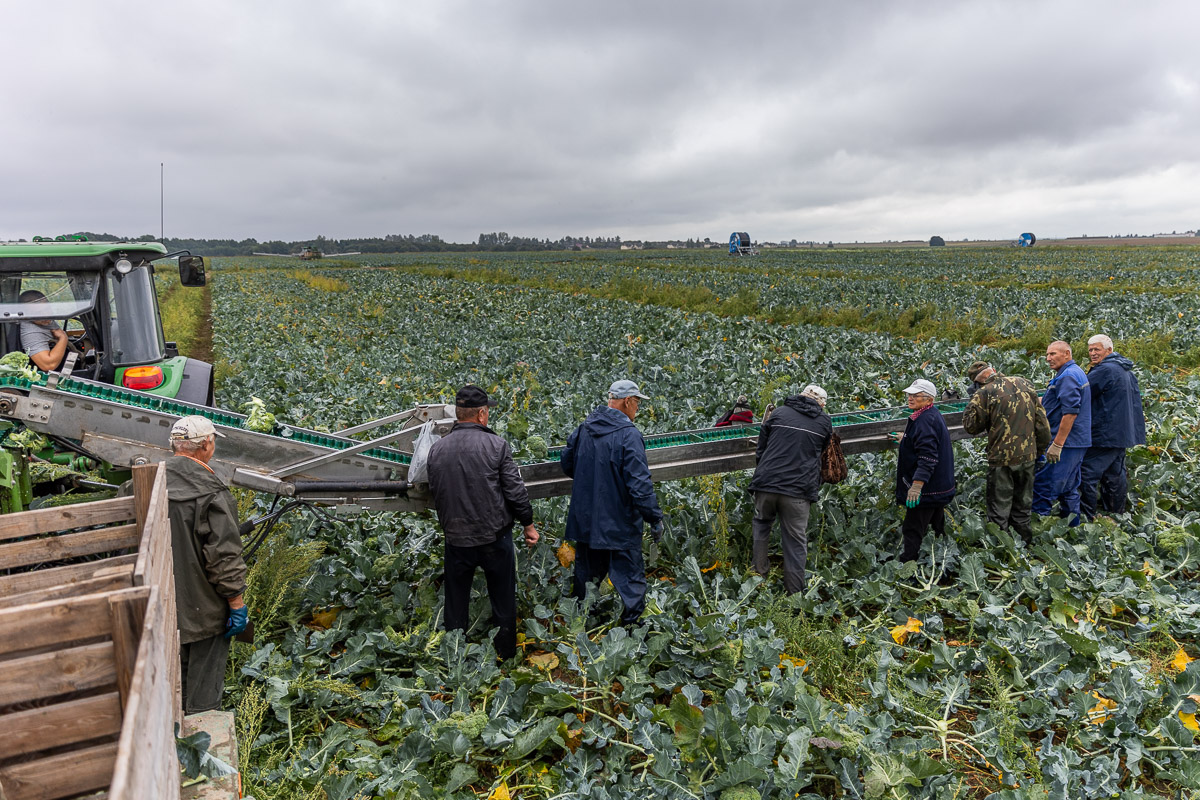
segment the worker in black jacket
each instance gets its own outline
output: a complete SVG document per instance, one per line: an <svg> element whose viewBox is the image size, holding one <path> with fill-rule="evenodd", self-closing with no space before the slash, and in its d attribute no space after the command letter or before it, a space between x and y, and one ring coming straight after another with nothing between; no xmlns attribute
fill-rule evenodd
<svg viewBox="0 0 1200 800"><path fill-rule="evenodd" d="M499 629L493 640L497 655L507 660L516 654L515 550L511 533L515 517L524 528L524 540L530 548L539 540L527 491L506 441L487 427L490 407L497 404L478 386L466 385L456 393L456 422L449 433L431 447L428 468L430 490L445 537L444 554L445 629L467 631L469 619L470 590L476 568L484 570L492 612L492 623Z"/></svg>
<svg viewBox="0 0 1200 800"><path fill-rule="evenodd" d="M800 395L788 397L761 426L756 453L757 466L749 488L754 493L755 513L752 524L753 532L752 568L760 575L766 575L769 569L768 557L770 536L776 516L780 521L784 568L784 586L788 595L802 592L806 585L807 540L806 531L812 503L818 499L821 480L821 456L833 433L831 420L824 410L827 394L820 386L808 385Z"/></svg>
<svg viewBox="0 0 1200 800"><path fill-rule="evenodd" d="M889 434L899 445L895 496L897 504L906 508L902 529L902 547L900 561L907 562L918 558L925 531L931 526L935 534L945 535L945 508L956 493L953 452L948 428L940 412L934 404L936 391L932 381L917 378L906 390L908 408L914 411L908 418L904 432Z"/></svg>

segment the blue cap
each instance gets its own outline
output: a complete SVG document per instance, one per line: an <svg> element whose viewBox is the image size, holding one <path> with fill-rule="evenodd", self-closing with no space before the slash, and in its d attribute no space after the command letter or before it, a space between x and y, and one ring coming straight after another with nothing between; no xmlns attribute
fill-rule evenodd
<svg viewBox="0 0 1200 800"><path fill-rule="evenodd" d="M611 385L609 389L609 397L612 399L621 399L631 397L637 397L643 399L649 399L649 397L641 392L637 384L630 380L618 380Z"/></svg>

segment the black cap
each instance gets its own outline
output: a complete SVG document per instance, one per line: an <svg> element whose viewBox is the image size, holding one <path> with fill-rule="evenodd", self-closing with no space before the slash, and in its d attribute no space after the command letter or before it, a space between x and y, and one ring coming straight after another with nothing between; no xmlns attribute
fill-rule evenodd
<svg viewBox="0 0 1200 800"><path fill-rule="evenodd" d="M489 398L486 392L479 387L474 385L465 385L458 390L455 399L455 405L460 408L477 408L485 406L494 407L498 405L498 401Z"/></svg>

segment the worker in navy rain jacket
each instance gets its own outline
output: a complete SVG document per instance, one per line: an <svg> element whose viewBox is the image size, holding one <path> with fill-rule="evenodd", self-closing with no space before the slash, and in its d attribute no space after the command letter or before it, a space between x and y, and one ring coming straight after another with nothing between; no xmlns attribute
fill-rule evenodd
<svg viewBox="0 0 1200 800"><path fill-rule="evenodd" d="M791 595L806 589L807 529L812 504L818 500L821 482L821 457L833 434L831 418L824 411L828 393L821 387L811 383L798 395L788 397L762 424L758 438L755 471L749 487L754 495L755 512L753 520L752 568L763 577L769 571L769 542L775 519L780 520L785 592Z"/></svg>
<svg viewBox="0 0 1200 800"><path fill-rule="evenodd" d="M1092 422L1091 389L1087 376L1073 359L1070 345L1064 341L1054 341L1047 347L1046 361L1056 372L1041 400L1050 426L1052 438L1035 478L1033 512L1042 516L1051 515L1055 502L1060 504L1059 516L1070 517L1072 527L1080 523L1080 486L1082 460L1092 441Z"/></svg>
<svg viewBox="0 0 1200 800"><path fill-rule="evenodd" d="M656 498L646 458L644 439L632 422L643 399L648 399L633 381L619 380L610 386L608 403L595 409L568 439L560 460L563 473L574 479L565 538L576 543L573 596L582 601L586 595L588 584L598 583L608 576L625 606L620 620L623 625L635 624L644 610L646 585L642 552L643 523L649 523L655 542L661 538L663 515Z"/></svg>
<svg viewBox="0 0 1200 800"><path fill-rule="evenodd" d="M1113 341L1103 333L1089 338L1088 350L1091 366L1087 376L1091 391L1091 445L1087 448L1081 465L1080 510L1089 520L1095 517L1098 508L1105 513L1118 514L1125 511L1128 486L1125 458L1127 448L1146 444L1146 428L1140 388L1131 360L1113 351ZM1097 504L1097 482L1100 490Z"/></svg>
<svg viewBox="0 0 1200 800"><path fill-rule="evenodd" d="M936 535L945 535L945 507L953 498L956 492L953 454L949 431L941 414L934 404L936 391L932 381L917 378L905 391L910 414L904 432L891 434L891 438L899 442L896 488L896 503L907 508L901 528L903 541L900 557L901 562L915 561L918 557L925 532L930 526Z"/></svg>
<svg viewBox="0 0 1200 800"><path fill-rule="evenodd" d="M458 390L455 400L456 421L451 430L431 447L428 466L430 492L445 536L444 553L445 626L447 630L468 630L471 587L477 567L484 572L492 613L491 623L498 628L493 640L496 655L508 660L516 655L516 563L512 530L515 519L523 526L525 543L531 548L539 540L527 491L506 441L487 427L490 407L497 405L479 386L467 385Z"/></svg>

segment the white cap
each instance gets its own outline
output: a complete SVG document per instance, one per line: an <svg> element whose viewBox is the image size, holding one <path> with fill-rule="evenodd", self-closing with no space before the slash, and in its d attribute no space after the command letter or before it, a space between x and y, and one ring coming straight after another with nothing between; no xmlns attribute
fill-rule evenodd
<svg viewBox="0 0 1200 800"><path fill-rule="evenodd" d="M816 400L823 405L827 402L827 392L821 387L815 384L808 384L801 393L802 396L806 396Z"/></svg>
<svg viewBox="0 0 1200 800"><path fill-rule="evenodd" d="M936 390L934 385L931 381L924 379L917 379L908 387L903 391L907 394L926 394L932 398L936 397Z"/></svg>
<svg viewBox="0 0 1200 800"><path fill-rule="evenodd" d="M174 423L170 432L170 440L178 440L197 441L213 435L224 438L224 434L217 431L210 420L198 415L189 415L181 418Z"/></svg>

